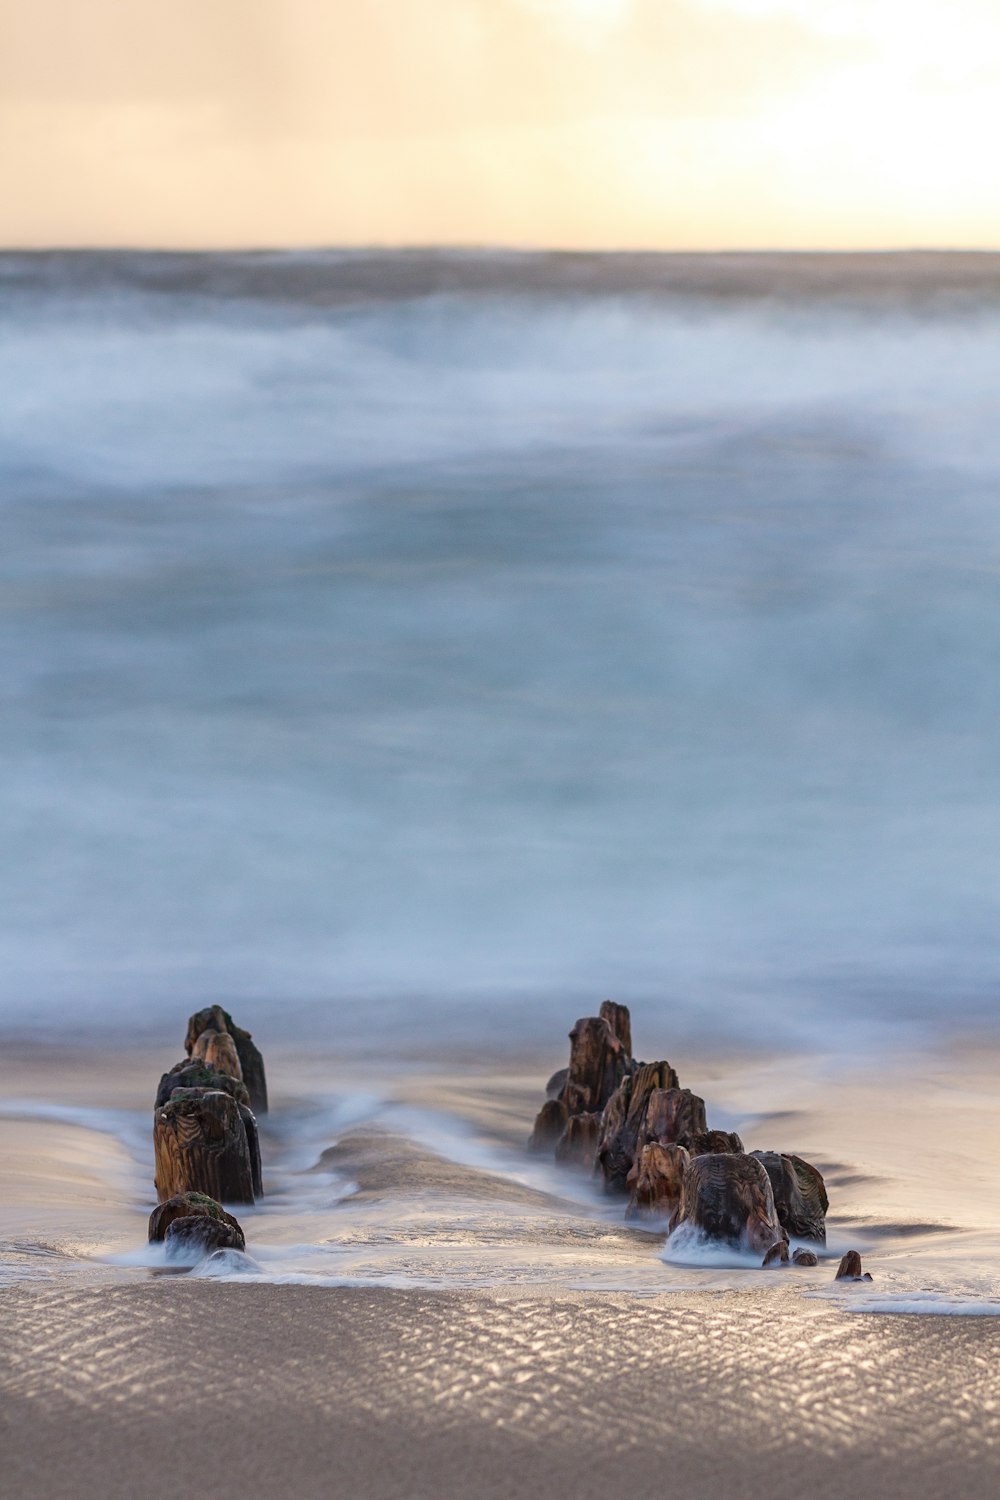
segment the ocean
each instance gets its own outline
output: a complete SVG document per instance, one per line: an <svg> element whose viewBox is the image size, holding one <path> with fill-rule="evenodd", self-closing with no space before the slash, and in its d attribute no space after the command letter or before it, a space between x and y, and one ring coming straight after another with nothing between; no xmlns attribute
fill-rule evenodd
<svg viewBox="0 0 1000 1500"><path fill-rule="evenodd" d="M1000 943L1000 256L592 256L430 252L226 255L53 254L0 256L0 565L3 777L0 792L0 1032L10 1035L159 1037L190 1009L220 999L252 1028L283 1026L364 1053L433 1054L442 1041L496 1053L531 1052L611 995L641 1012L652 1056L658 1041L885 1056L995 1029Z"/></svg>

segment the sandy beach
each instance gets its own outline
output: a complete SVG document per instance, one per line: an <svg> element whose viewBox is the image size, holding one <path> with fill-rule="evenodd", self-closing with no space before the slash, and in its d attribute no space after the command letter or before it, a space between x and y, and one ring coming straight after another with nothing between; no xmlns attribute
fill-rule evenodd
<svg viewBox="0 0 1000 1500"><path fill-rule="evenodd" d="M833 1497L993 1497L1000 1481L1000 1322L982 1319L860 1318L766 1293L661 1297L455 1294L338 1288L216 1286L172 1278L142 1287L15 1287L0 1302L4 1493L29 1500L115 1500L140 1494L155 1500L204 1483L259 1500L350 1495L380 1500L571 1495L597 1500L629 1493L764 1497L780 1493Z"/></svg>
<svg viewBox="0 0 1000 1500"><path fill-rule="evenodd" d="M624 1224L621 1202L526 1155L523 1144L549 1059L478 1073L398 1065L381 1076L318 1057L273 1056L273 1108L264 1128L266 1198L240 1215L262 1273L243 1282L163 1275L143 1257L149 1206L148 1094L163 1055L38 1046L8 1049L0 1069L0 1383L4 1491L19 1500L173 1495L188 1481L222 1483L253 1500L353 1495L371 1500L642 1493L856 1496L993 1496L1000 1481L1000 1318L958 1313L995 1311L997 1233L990 1205L970 1219L995 1146L989 1053L924 1062L924 1073L877 1080L778 1059L700 1064L713 1113L746 1131L748 1147L775 1138L820 1154L831 1185L830 1255L813 1271L765 1272L736 1265L673 1266L662 1259L663 1230ZM935 1121L951 1109L970 1146L966 1189L935 1197ZM860 1244L876 1278L870 1287L834 1287L833 1260L846 1244ZM749 1109L764 1094L777 1105L769 1116Z"/></svg>

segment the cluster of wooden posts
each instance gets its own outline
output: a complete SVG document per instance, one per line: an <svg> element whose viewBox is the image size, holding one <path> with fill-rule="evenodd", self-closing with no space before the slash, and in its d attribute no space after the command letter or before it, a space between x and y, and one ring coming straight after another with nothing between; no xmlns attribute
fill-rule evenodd
<svg viewBox="0 0 1000 1500"><path fill-rule="evenodd" d="M158 1202L149 1220L149 1240L165 1243L168 1257L185 1262L221 1251L242 1253L245 1249L244 1234L236 1219L222 1208L222 1202L253 1204L263 1193L257 1115L268 1111L264 1061L249 1032L237 1026L223 1008L216 1005L199 1011L189 1019L185 1043L186 1057L162 1076L157 1090L154 1113L155 1186Z"/></svg>
<svg viewBox="0 0 1000 1500"><path fill-rule="evenodd" d="M828 1198L820 1170L795 1154L772 1151L746 1152L738 1134L708 1127L704 1099L683 1087L669 1061L639 1062L632 1055L630 1012L626 1007L606 1000L597 1016L579 1020L570 1033L570 1065L551 1078L528 1147L552 1155L558 1163L585 1169L602 1178L606 1191L628 1196L627 1218L652 1217L666 1222L668 1237L687 1224L698 1236L762 1254L762 1264L817 1265L817 1253L800 1244L790 1255L790 1239L825 1245ZM253 1203L263 1194L257 1116L268 1110L263 1058L249 1035L218 1005L199 1010L188 1022L184 1059L161 1077L154 1110L155 1184L158 1202L149 1220L149 1240L165 1243L168 1258L189 1263L204 1256L245 1252L242 1226L221 1204ZM849 1251L840 1262L837 1279L866 1280L857 1251Z"/></svg>
<svg viewBox="0 0 1000 1500"><path fill-rule="evenodd" d="M598 1016L579 1019L570 1033L570 1064L551 1078L528 1146L534 1151L552 1154L557 1162L593 1173L602 1180L607 1191L629 1197L626 1218L650 1217L666 1222L668 1237L687 1224L699 1237L759 1253L765 1266L779 1264L817 1265L817 1253L802 1245L789 1253L790 1238L825 1246L828 1199L821 1172L796 1154L773 1151L746 1152L738 1134L709 1128L704 1099L682 1086L668 1061L638 1062L632 1054L630 1013L626 1007L606 1000ZM859 1254L851 1250L840 1263L837 1279L863 1279Z"/></svg>

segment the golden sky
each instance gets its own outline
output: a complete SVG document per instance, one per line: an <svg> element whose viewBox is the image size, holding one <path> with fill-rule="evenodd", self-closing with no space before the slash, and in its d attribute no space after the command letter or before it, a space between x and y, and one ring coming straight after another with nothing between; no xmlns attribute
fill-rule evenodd
<svg viewBox="0 0 1000 1500"><path fill-rule="evenodd" d="M1000 246L1000 0L0 0L0 244L207 246L431 243L644 248Z"/></svg>

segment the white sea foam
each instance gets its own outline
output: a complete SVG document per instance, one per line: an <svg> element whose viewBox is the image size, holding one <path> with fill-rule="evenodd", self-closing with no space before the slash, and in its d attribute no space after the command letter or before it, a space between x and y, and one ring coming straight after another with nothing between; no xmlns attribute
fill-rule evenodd
<svg viewBox="0 0 1000 1500"><path fill-rule="evenodd" d="M666 1264L711 1269L761 1269L762 1254L739 1247L709 1239L700 1231L687 1224L679 1226L668 1238L659 1256Z"/></svg>
<svg viewBox="0 0 1000 1500"><path fill-rule="evenodd" d="M880 1297L860 1298L852 1303L845 1303L857 1312L945 1316L1000 1316L1000 1300L968 1300L941 1294L930 1294L922 1297L906 1297L890 1298Z"/></svg>

